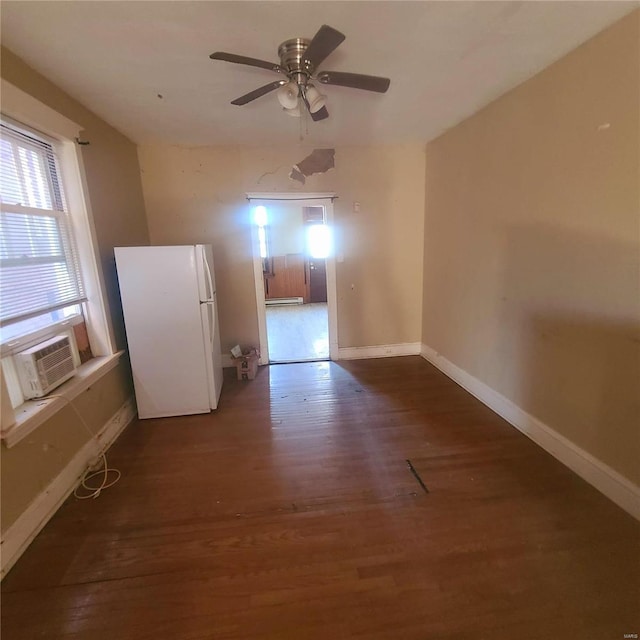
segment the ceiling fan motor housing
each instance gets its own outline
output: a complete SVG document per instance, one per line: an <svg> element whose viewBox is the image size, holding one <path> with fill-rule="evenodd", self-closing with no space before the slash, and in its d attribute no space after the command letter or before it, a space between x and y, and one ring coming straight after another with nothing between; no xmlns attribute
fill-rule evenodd
<svg viewBox="0 0 640 640"><path fill-rule="evenodd" d="M283 42L278 48L278 53L281 62L281 66L286 70L288 77L299 85L306 86L307 83L313 72L313 66L306 61L302 61L305 52L309 46L310 40L302 38L295 38Z"/></svg>

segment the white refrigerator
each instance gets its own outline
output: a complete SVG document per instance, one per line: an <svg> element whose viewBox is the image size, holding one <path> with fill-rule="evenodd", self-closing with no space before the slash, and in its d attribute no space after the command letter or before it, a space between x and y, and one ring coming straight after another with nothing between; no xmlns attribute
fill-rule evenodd
<svg viewBox="0 0 640 640"><path fill-rule="evenodd" d="M205 413L217 408L222 386L222 363L212 248L208 245L177 246L118 247L114 250L139 418L143 419Z"/></svg>

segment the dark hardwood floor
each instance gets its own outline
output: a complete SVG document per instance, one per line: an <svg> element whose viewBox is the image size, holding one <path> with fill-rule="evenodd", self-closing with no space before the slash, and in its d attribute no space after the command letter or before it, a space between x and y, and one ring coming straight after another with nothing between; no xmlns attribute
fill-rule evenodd
<svg viewBox="0 0 640 640"><path fill-rule="evenodd" d="M220 409L211 415L134 422L110 450L109 463L122 471L122 480L95 500L68 500L14 567L2 585L2 640L48 638L100 640L159 639L191 640L256 639L328 640L345 638L417 640L446 639L617 639L640 631L639 527L637 522L419 357L282 365L261 368L255 381L239 383L227 369ZM425 493L405 462L409 459L429 490Z"/></svg>

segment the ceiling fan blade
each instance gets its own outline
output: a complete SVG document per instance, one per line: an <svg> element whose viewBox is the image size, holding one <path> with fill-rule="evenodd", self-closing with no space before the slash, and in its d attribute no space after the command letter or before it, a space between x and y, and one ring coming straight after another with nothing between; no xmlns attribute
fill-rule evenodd
<svg viewBox="0 0 640 640"><path fill-rule="evenodd" d="M317 68L324 59L339 46L345 38L345 35L333 28L327 25L322 25L311 41L303 56L303 61L307 63L313 68Z"/></svg>
<svg viewBox="0 0 640 640"><path fill-rule="evenodd" d="M278 88L286 82L284 80L278 80L263 86L232 101L231 104L241 106L262 96Z"/></svg>
<svg viewBox="0 0 640 640"><path fill-rule="evenodd" d="M318 81L324 84L335 85L383 93L387 91L390 85L390 79L376 76L342 72L324 71L317 75Z"/></svg>
<svg viewBox="0 0 640 640"><path fill-rule="evenodd" d="M257 67L277 72L282 72L284 71L279 64L234 54L225 52L215 52L209 55L210 59L218 60L240 64Z"/></svg>

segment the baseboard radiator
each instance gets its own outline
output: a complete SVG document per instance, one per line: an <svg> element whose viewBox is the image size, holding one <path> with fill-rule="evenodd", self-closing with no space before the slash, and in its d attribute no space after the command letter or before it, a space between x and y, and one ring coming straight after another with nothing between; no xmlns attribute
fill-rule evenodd
<svg viewBox="0 0 640 640"><path fill-rule="evenodd" d="M303 304L303 297L290 297L288 298L283 298L265 299L265 306L295 305L299 305Z"/></svg>

